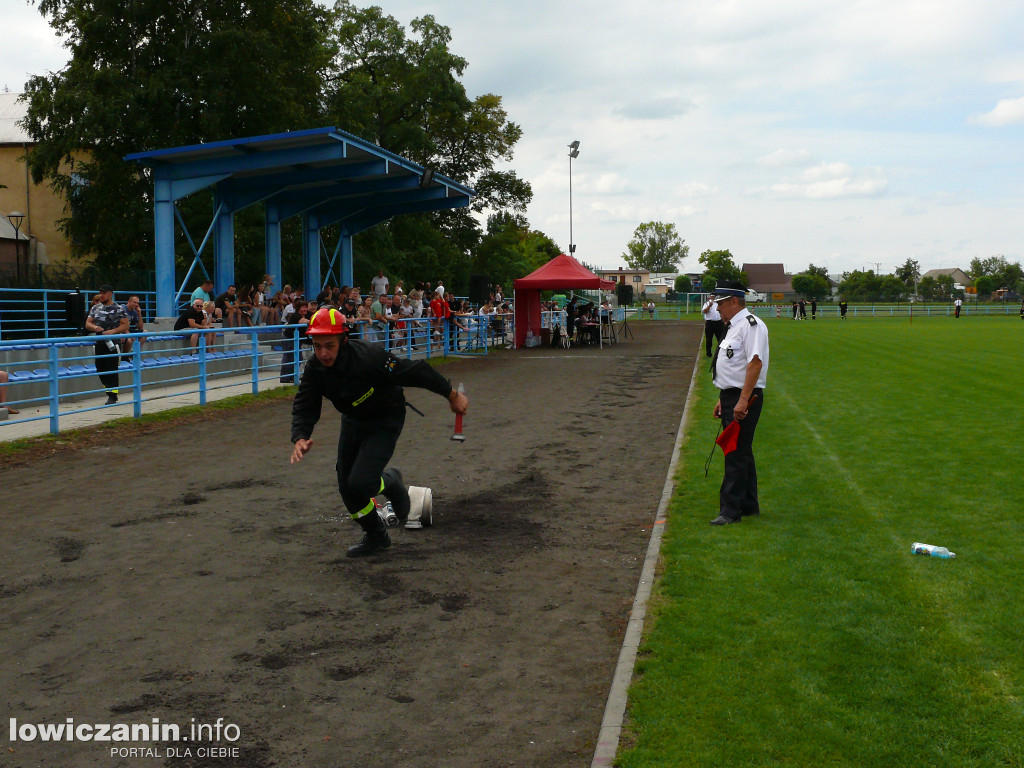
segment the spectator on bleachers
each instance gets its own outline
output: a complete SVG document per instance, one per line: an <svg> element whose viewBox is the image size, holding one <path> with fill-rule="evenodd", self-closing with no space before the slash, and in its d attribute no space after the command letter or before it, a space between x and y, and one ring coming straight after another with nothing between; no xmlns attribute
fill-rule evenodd
<svg viewBox="0 0 1024 768"><path fill-rule="evenodd" d="M325 287L316 296L314 309L318 309L330 305L331 301L332 292L330 288Z"/></svg>
<svg viewBox="0 0 1024 768"><path fill-rule="evenodd" d="M418 318L422 316L423 312L423 299L424 295L422 282L417 282L413 289L408 292L408 296L413 312L413 317Z"/></svg>
<svg viewBox="0 0 1024 768"><path fill-rule="evenodd" d="M384 334L388 331L389 325L385 307L387 300L386 294L380 294L371 304L371 330L365 337L367 341L376 342L380 343L384 341Z"/></svg>
<svg viewBox="0 0 1024 768"><path fill-rule="evenodd" d="M399 320L396 326L396 333L395 338L398 346L404 346L411 341L413 333L413 325L411 321L413 317L413 309L409 298L406 296L402 299L402 303L398 313Z"/></svg>
<svg viewBox="0 0 1024 768"><path fill-rule="evenodd" d="M281 371L281 383L289 384L296 383L294 376L295 350L295 337L299 338L301 363L301 347L311 345L311 340L306 336L309 320L309 305L304 299L298 299L293 302L294 310L287 323L289 327L284 330L282 335L285 340Z"/></svg>
<svg viewBox="0 0 1024 768"><path fill-rule="evenodd" d="M139 298L137 295L132 295L124 306L129 319L129 324L128 333L143 333L145 332ZM125 354L130 354L132 350L134 340L129 338L122 340L122 349ZM138 341L140 348L145 340L141 338Z"/></svg>
<svg viewBox="0 0 1024 768"><path fill-rule="evenodd" d="M189 336L189 346L194 353L198 348L200 335L198 331L212 328L212 321L210 317L204 310L204 303L202 298L197 297L193 302L177 319L174 326L174 331L193 329L198 332ZM205 334L206 345L208 349L213 345L215 338L214 332ZM212 303L208 303L212 308Z"/></svg>
<svg viewBox="0 0 1024 768"><path fill-rule="evenodd" d="M384 274L382 269L379 269L377 275L371 279L371 295L376 298L383 294L387 294L388 290L389 282L388 278Z"/></svg>
<svg viewBox="0 0 1024 768"><path fill-rule="evenodd" d="M262 281L259 286L259 288L268 302L273 297L276 292L274 284L274 276L269 274L265 274Z"/></svg>
<svg viewBox="0 0 1024 768"><path fill-rule="evenodd" d="M129 326L129 319L124 307L113 301L113 288L106 284L99 287L100 301L92 307L85 322L86 329L95 334L101 335L121 334L126 333ZM120 347L111 339L98 339L95 344L95 365L102 384L107 391L107 406L118 402L119 377L117 371L120 361Z"/></svg>
<svg viewBox="0 0 1024 768"><path fill-rule="evenodd" d="M0 370L0 407L6 410L9 414L16 415L20 413L20 411L13 407L6 404L7 400L7 389L9 378L7 371Z"/></svg>
<svg viewBox="0 0 1024 768"><path fill-rule="evenodd" d="M401 296L405 293L402 280L398 280L396 284L394 291L396 296Z"/></svg>
<svg viewBox="0 0 1024 768"><path fill-rule="evenodd" d="M241 314L236 287L230 284L225 292L221 294L214 300L216 309L219 310L223 318L224 327L238 327L242 325Z"/></svg>
<svg viewBox="0 0 1024 768"><path fill-rule="evenodd" d="M204 303L209 302L214 302L213 285L213 280L207 279L191 293L191 302L200 297ZM214 320L223 320L223 314L219 308L215 312Z"/></svg>
<svg viewBox="0 0 1024 768"><path fill-rule="evenodd" d="M449 304L445 301L443 286L439 286L435 290L433 297L430 303L431 316L433 319L433 334L435 338L443 338L446 324L446 319L450 317L451 311Z"/></svg>
<svg viewBox="0 0 1024 768"><path fill-rule="evenodd" d="M254 306L252 295L252 286L248 285L243 285L237 295L237 301L240 312L239 316L243 325L251 327L254 323L252 315Z"/></svg>

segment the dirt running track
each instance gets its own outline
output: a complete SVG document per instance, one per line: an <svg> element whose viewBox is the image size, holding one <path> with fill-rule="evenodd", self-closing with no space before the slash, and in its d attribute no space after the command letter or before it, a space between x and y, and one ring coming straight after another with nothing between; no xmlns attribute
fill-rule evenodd
<svg viewBox="0 0 1024 768"><path fill-rule="evenodd" d="M634 339L603 351L533 349L444 365L444 374L464 383L471 401L464 445L449 441L452 417L444 400L419 389L406 394L427 416L409 414L394 462L410 482L434 490L435 525L430 530L393 532L394 546L382 556L353 561L343 555L358 529L342 512L333 472L339 417L327 405L307 461L289 467L290 400L122 443L46 459L4 471L0 539L0 686L7 716L0 719L0 766L148 766L492 768L589 766L689 383L700 326L660 321L631 323ZM236 739L133 743L10 741L10 717L23 724L176 723L187 738L191 723L234 723ZM141 757L111 756L112 745L151 749ZM209 746L237 748L237 757L209 758Z"/></svg>

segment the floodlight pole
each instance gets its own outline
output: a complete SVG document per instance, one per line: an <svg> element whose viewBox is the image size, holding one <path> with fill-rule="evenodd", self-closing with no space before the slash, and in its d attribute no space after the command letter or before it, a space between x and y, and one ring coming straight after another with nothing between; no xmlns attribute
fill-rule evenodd
<svg viewBox="0 0 1024 768"><path fill-rule="evenodd" d="M575 246L573 239L573 225L572 202L572 160L579 156L579 147L580 141L574 140L569 146L569 193L570 215L570 255L574 256Z"/></svg>

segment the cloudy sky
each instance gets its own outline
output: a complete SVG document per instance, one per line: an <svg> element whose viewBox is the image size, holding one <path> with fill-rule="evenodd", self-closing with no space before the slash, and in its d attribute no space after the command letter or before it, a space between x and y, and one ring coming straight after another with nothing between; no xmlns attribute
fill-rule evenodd
<svg viewBox="0 0 1024 768"><path fill-rule="evenodd" d="M569 249L569 141L580 140L580 156L572 162L572 223L578 258L598 267L620 267L626 243L639 223L654 220L674 223L691 250L683 270L699 270L697 256L706 249L730 249L739 262L781 262L792 272L813 263L835 272L866 268L888 272L913 257L923 268L966 266L971 258L1000 254L1024 261L1024 4L1011 0L719 0L715 2L540 2L536 0L386 0L381 7L404 23L427 12L453 31L452 49L470 62L464 81L471 95L496 92L524 133L512 166L534 186L529 222ZM0 36L0 84L19 91L27 73L61 68L66 55L32 5L13 0Z"/></svg>

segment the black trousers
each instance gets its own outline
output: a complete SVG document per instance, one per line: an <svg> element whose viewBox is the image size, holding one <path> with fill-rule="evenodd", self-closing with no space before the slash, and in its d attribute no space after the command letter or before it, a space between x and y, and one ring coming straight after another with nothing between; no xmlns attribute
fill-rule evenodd
<svg viewBox="0 0 1024 768"><path fill-rule="evenodd" d="M754 435L764 402L764 393L762 389L754 388L747 415L740 423L740 431L736 449L725 456L724 474L720 492L720 514L731 519L737 519L744 515L756 514L760 512L758 499L756 467L752 447ZM733 421L733 410L742 391L738 388L720 390L720 398L723 429Z"/></svg>
<svg viewBox="0 0 1024 768"><path fill-rule="evenodd" d="M725 337L725 325L723 320L706 320L704 333L706 356L711 358L712 354L712 338L716 339L719 346Z"/></svg>
<svg viewBox="0 0 1024 768"><path fill-rule="evenodd" d="M107 339L102 339L95 342L95 364L102 386L116 395L119 385L119 376L117 372L120 361L120 348L116 342L111 342L114 348L110 351Z"/></svg>
<svg viewBox="0 0 1024 768"><path fill-rule="evenodd" d="M358 520L373 509L372 498L383 491L383 473L394 452L404 424L404 411L400 414L379 422L363 422L343 416L338 449L338 460L336 466L339 489L346 508L353 518Z"/></svg>

